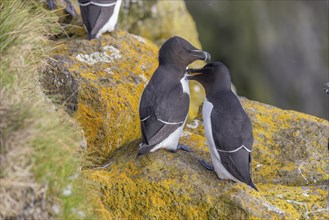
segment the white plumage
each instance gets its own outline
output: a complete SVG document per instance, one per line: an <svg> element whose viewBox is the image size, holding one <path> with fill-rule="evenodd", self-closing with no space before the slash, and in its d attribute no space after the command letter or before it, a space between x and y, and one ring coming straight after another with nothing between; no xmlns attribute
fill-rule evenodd
<svg viewBox="0 0 329 220"><path fill-rule="evenodd" d="M113 13L113 14L109 20L101 29L98 33L97 32L96 38L99 38L101 35L102 34L106 32L110 32L114 31L116 23L117 23L119 13L122 0L117 0Z"/></svg>
<svg viewBox="0 0 329 220"><path fill-rule="evenodd" d="M204 125L207 142L208 147L211 154L212 162L216 173L219 178L224 179L230 179L237 182L241 182L238 180L229 173L222 164L221 161L220 157L218 152L213 138L211 122L211 113L213 108L213 104L211 103L206 99L205 99L202 110L203 116Z"/></svg>

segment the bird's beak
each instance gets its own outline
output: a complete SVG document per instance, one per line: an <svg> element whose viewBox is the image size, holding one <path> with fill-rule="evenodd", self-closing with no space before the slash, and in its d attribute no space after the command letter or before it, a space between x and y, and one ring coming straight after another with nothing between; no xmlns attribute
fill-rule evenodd
<svg viewBox="0 0 329 220"><path fill-rule="evenodd" d="M190 80L197 80L196 77L204 73L202 72L203 68L193 69L195 68L190 68L188 69L187 70L187 79Z"/></svg>
<svg viewBox="0 0 329 220"><path fill-rule="evenodd" d="M190 50L190 51L192 55L193 56L194 56L200 59L200 60L209 61L211 60L211 57L209 53L205 51L199 50Z"/></svg>

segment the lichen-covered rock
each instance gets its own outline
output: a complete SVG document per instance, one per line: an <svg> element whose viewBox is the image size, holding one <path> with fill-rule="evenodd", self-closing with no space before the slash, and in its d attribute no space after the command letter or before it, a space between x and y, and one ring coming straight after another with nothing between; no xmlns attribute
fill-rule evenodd
<svg viewBox="0 0 329 220"><path fill-rule="evenodd" d="M328 143L329 139L329 121L294 111L285 111L268 105L260 104L256 105L252 102L242 101L253 122L253 126L255 139L255 148L253 155L257 164L257 172L261 172L262 176L256 177L255 180L263 183L277 183L290 186L301 185L316 184L329 180L329 168L328 164L329 160Z"/></svg>
<svg viewBox="0 0 329 220"><path fill-rule="evenodd" d="M120 15L118 27L129 32L149 39L160 47L167 39L175 35L177 35L184 38L193 44L196 48L203 49L199 40L197 28L195 22L186 7L184 0L167 1L159 0L141 0L133 1L125 0L123 3ZM204 98L204 92L202 87L194 81L190 81L191 93L191 103L189 113L190 118L194 118L196 116L198 108ZM199 68L204 65L204 61L198 61L189 66L192 67Z"/></svg>
<svg viewBox="0 0 329 220"><path fill-rule="evenodd" d="M119 28L146 38L151 40L159 46L166 40L174 35L178 35L188 40L195 46L199 48L201 47L198 36L196 25L192 17L186 7L184 0L167 1L157 0L138 0L134 3L130 2L122 5L122 9L120 13Z"/></svg>
<svg viewBox="0 0 329 220"><path fill-rule="evenodd" d="M60 104L66 105L74 116L79 122L84 130L88 145L88 151L94 161L102 162L114 150L118 147L132 140L140 137L140 130L138 116L138 108L139 100L145 84L152 75L158 64L157 58L158 48L150 42L138 36L121 31L117 31L109 35L105 35L101 38L93 41L74 39L60 43L53 56L49 61L48 66L45 70L41 78L41 82L47 93Z"/></svg>
<svg viewBox="0 0 329 220"><path fill-rule="evenodd" d="M164 41L173 36L177 35L186 39L196 47L202 49L198 36L198 32L194 21L187 9L184 1L182 0L169 1L155 0L138 0L136 1L124 0L121 6L120 14L117 29L141 36L150 40L159 46L161 46ZM79 7L76 1L72 1L74 7L78 14L73 19L68 21L69 17L65 11L66 3L64 0L54 0L59 9L55 11L62 26L63 30L58 30L57 38L77 37L79 38L86 39L87 35L81 19ZM193 118L196 116L198 108L204 97L204 92L202 87L197 83L191 80L190 84L191 90L191 106L189 112L189 118ZM197 68L204 65L204 61L198 61L190 66L192 67ZM108 38L109 33L104 33L102 37ZM64 17L66 21L63 20Z"/></svg>
<svg viewBox="0 0 329 220"><path fill-rule="evenodd" d="M199 164L198 159L202 158L210 161L210 155L206 145L202 122L200 118L187 125L182 138L181 143L191 146L195 152L191 153L180 151L175 154L161 149L137 159L138 141L134 141L117 150L108 161L111 165L105 169L84 171L85 176L94 182L95 190L99 192L94 199L99 217L106 219L116 218L153 219L227 219L266 218L302 219L315 218L323 219L329 217L328 206L328 137L329 125L328 121L293 111L286 111L267 105L243 99L242 102L253 123L255 142L253 150L253 179L259 190L259 193L242 183L234 183L228 180L219 180L214 173L206 170Z"/></svg>
<svg viewBox="0 0 329 220"><path fill-rule="evenodd" d="M267 105L243 99L241 100L252 121L255 141L253 151L253 179L259 190L258 192L243 184L218 179L214 173L207 171L199 164L198 159L202 158L210 161L210 155L206 143L202 122L200 117L187 125L180 143L192 146L194 153L180 151L175 154L162 150L137 158L140 133L138 113L139 99L145 84L157 66L157 47L143 38L120 31L116 31L111 34L105 35L100 40L71 40L59 45L42 77L41 82L50 94L55 95L59 104L68 104L71 112L83 127L88 144L89 159L95 164L106 161L107 167L93 169L87 166L83 171L85 178L92 182L94 207L100 218L107 219L113 218L188 219L284 218L288 219L313 218L329 218L328 205L328 152L329 122L325 120L293 111L286 111Z"/></svg>

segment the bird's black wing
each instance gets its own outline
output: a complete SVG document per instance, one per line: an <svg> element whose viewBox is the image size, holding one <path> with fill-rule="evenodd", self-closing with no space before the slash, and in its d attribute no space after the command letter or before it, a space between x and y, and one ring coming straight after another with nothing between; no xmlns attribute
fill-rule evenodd
<svg viewBox="0 0 329 220"><path fill-rule="evenodd" d="M113 3L117 2L117 0L78 0L79 4L82 5L92 5L89 3L95 3L101 5L109 5Z"/></svg>
<svg viewBox="0 0 329 220"><path fill-rule="evenodd" d="M87 4L91 2L90 0L79 0L80 6L81 15L84 23L87 29L89 36L90 40L91 39L95 38L97 34L104 25L108 22L111 17L112 16L115 5L104 7L102 7L98 5L92 4ZM93 2L97 4L107 4L111 5L111 4L116 2L116 0L94 0Z"/></svg>
<svg viewBox="0 0 329 220"><path fill-rule="evenodd" d="M188 112L189 104L189 96L182 92L181 84L174 81L170 82L170 80L165 84L159 81L160 79L155 76L151 80L147 87L144 89L140 103L139 111L140 115L142 136L145 144L150 145L158 144L159 143L166 138L178 128L184 124Z"/></svg>
<svg viewBox="0 0 329 220"><path fill-rule="evenodd" d="M80 4L80 11L83 22L87 30L89 36L92 30L93 25L96 21L98 17L100 12L100 8L99 8L95 6L88 5L86 6L81 6ZM90 1L85 1L79 0L79 3L87 3ZM91 14L88 12L92 11L93 13Z"/></svg>
<svg viewBox="0 0 329 220"><path fill-rule="evenodd" d="M223 165L233 176L239 180L248 184L251 182L250 174L251 158L250 152L252 147L253 139L251 123L249 118L243 109L237 97L233 93L221 94L219 100L221 105L214 106L211 116L211 122L213 137ZM230 153L222 151L233 151L242 146L245 146L249 151L243 148L235 152Z"/></svg>
<svg viewBox="0 0 329 220"><path fill-rule="evenodd" d="M107 22L108 22L112 15L114 10L115 5L108 7L101 7L99 15L93 27L92 28L91 34L92 36L96 36L97 34Z"/></svg>

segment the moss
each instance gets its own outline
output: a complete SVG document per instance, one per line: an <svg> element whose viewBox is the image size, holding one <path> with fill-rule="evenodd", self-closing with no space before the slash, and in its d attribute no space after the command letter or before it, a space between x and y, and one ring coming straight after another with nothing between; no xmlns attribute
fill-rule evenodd
<svg viewBox="0 0 329 220"><path fill-rule="evenodd" d="M57 26L52 17L40 8L30 0L5 0L0 2L0 45L1 56L0 61L1 107L0 116L1 120L0 151L1 165L0 192L0 219L50 219L54 218L69 219L80 217L80 219L91 219L86 205L83 201L85 186L79 178L71 178L77 174L76 170L80 165L81 157L75 153L80 147L80 129L71 118L59 108L56 112L41 90L38 80L39 72L44 66L47 54L52 47L46 37L51 29ZM68 186L72 187L70 194L65 196L62 192ZM84 218L73 211L84 210ZM52 208L57 207L58 213Z"/></svg>

